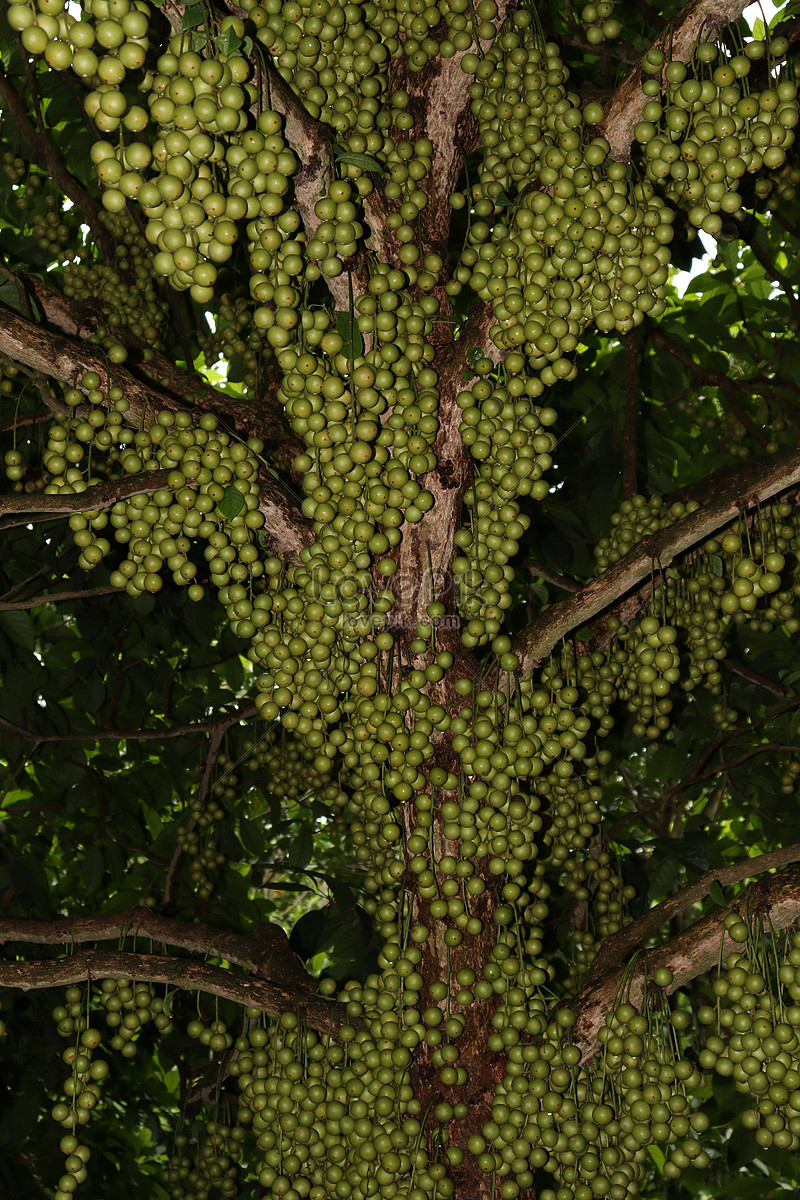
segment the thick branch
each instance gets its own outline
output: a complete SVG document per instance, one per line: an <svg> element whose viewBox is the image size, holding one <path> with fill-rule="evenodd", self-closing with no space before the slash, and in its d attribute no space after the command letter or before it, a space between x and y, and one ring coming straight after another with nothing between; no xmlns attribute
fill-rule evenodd
<svg viewBox="0 0 800 1200"><path fill-rule="evenodd" d="M50 921L14 919L0 921L0 944L13 943L59 945L70 951L75 945L130 938L141 938L196 953L240 966L260 976L269 976L272 981L293 979L311 987L315 981L305 973L290 948L285 933L277 926L261 927L251 936L244 936L206 925L175 920L156 914L145 908L136 908L115 913Z"/></svg>
<svg viewBox="0 0 800 1200"><path fill-rule="evenodd" d="M643 996L646 969L650 976L657 967L668 966L673 973L673 981L665 991L672 993L715 966L720 956L742 948L725 934L724 921L729 909L721 907L657 949L647 952L641 966L632 972L626 968L615 969L600 979L587 979L572 1005L577 1017L572 1033L575 1041L581 1048L585 1059L591 1058L598 1048L597 1036L608 1014L624 998L637 1005ZM800 866L790 866L779 874L751 885L737 899L737 909L767 916L773 930L786 929L800 917Z"/></svg>
<svg viewBox="0 0 800 1200"><path fill-rule="evenodd" d="M232 395L214 388L195 373L187 373L157 351L151 350L145 366L145 374L158 382L159 394L166 407L173 407L175 403L209 410L231 422L242 436L259 435L271 449L279 450L281 464L291 465L291 459L303 449L302 444L292 432L280 407L270 402L272 398L268 390L254 402L252 398ZM84 339L95 333L101 324L106 324L98 310L87 304L66 297L50 284L33 276L8 272L9 277L17 280L28 294L34 298L49 323L66 333ZM127 329L116 329L115 334L134 353L140 349L139 344ZM171 404L165 397L166 393L173 399Z"/></svg>
<svg viewBox="0 0 800 1200"><path fill-rule="evenodd" d="M734 863L724 868L715 868L706 872L698 879L657 905L631 924L624 927L603 942L593 963L586 982L590 984L593 977L606 973L612 964L624 962L633 950L640 946L672 918L705 898L715 882L724 887L795 862L800 862L800 843Z"/></svg>
<svg viewBox="0 0 800 1200"><path fill-rule="evenodd" d="M0 497L0 514L43 513L52 516L105 509L124 499L147 492L151 492L167 486L168 469L157 469L113 481L100 483L83 491L70 494L47 494L42 492L15 494Z"/></svg>
<svg viewBox="0 0 800 1200"><path fill-rule="evenodd" d="M701 41L713 40L717 32L727 24L737 20L746 6L747 0L693 0L665 26L653 45L663 49L670 58L688 62L697 43ZM634 134L634 126L641 118L641 113L647 98L641 91L642 65L641 58L606 106L605 120L597 131L599 136L605 137L610 145L612 158L621 160L628 157Z"/></svg>
<svg viewBox="0 0 800 1200"><path fill-rule="evenodd" d="M186 400L166 395L155 384L145 384L125 368L108 364L102 351L93 346L51 333L16 313L0 306L0 352L8 354L12 359L71 386L77 386L84 372L91 369L99 374L101 390L115 385L121 387L129 403L128 420L138 425L145 415L161 408L174 410L182 405ZM310 542L310 525L299 513L296 498L276 475L264 476L261 481L260 507L267 520L269 529L277 548L292 556Z"/></svg>
<svg viewBox="0 0 800 1200"><path fill-rule="evenodd" d="M321 1032L334 1032L348 1020L345 1006L318 995L310 988L306 990L248 977L211 965L173 957L106 951L85 950L61 959L32 962L7 962L0 964L0 986L25 991L63 986L111 977L125 976L142 981L168 984L189 991L200 991L234 1001L240 1005L257 1007L275 1016L285 1011L300 1012L309 1026Z"/></svg>
<svg viewBox="0 0 800 1200"><path fill-rule="evenodd" d="M751 460L705 504L673 525L646 537L614 565L574 595L551 606L515 638L513 648L520 658L522 672L527 675L568 633L584 624L645 579L657 562L663 569L678 555L712 534L742 510L764 501L800 481L800 450L793 448L774 455L760 456Z"/></svg>

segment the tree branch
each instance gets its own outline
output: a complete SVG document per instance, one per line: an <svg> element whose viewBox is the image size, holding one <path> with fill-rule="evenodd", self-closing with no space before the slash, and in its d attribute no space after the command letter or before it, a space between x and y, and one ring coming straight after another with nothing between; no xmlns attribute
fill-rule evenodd
<svg viewBox="0 0 800 1200"><path fill-rule="evenodd" d="M257 434L271 447L279 451L286 466L290 466L292 458L304 448L290 428L283 412L270 402L270 394L262 395L256 404L251 397L238 397L214 388L199 376L180 369L160 352L151 350L147 362L143 364L144 372L149 378L158 380L159 395L166 407L175 407L166 399L167 395L182 406L192 406L210 410L234 424L239 433L245 437ZM59 291L46 282L29 275L7 272L9 278L17 280L39 305L47 321L69 335L84 339L95 333L102 322L100 312L88 304L67 298ZM130 349L141 350L139 344L127 329L115 329L116 336Z"/></svg>
<svg viewBox="0 0 800 1200"><path fill-rule="evenodd" d="M624 999L638 1005L643 996L646 975L651 977L656 968L667 965L673 973L673 981L664 991L670 994L715 966L720 955L741 949L725 932L724 921L729 909L721 907L656 949L646 952L641 965L634 970L613 967L610 973L597 977L593 969L571 1006L577 1015L572 1036L583 1052L585 1061L591 1058L598 1049L597 1035L609 1012ZM749 886L736 900L736 909L768 917L772 930L782 930L793 924L800 914L800 866L790 866L777 875Z"/></svg>
<svg viewBox="0 0 800 1200"><path fill-rule="evenodd" d="M40 607L47 604L75 600L83 600L114 593L118 593L119 589L109 585L90 589L50 593L41 595L23 600L8 602L0 602L0 611L25 610Z"/></svg>
<svg viewBox="0 0 800 1200"><path fill-rule="evenodd" d="M699 879L683 888L651 909L631 924L624 927L604 940L600 947L587 977L586 984L590 984L594 976L605 974L613 964L621 964L633 950L639 947L668 921L704 899L715 882L724 887L800 860L800 844L795 844L719 868L714 868L704 873Z"/></svg>
<svg viewBox="0 0 800 1200"><path fill-rule="evenodd" d="M153 384L145 384L124 367L110 365L102 351L73 339L54 334L0 305L0 352L38 372L72 386L78 386L82 374L90 368L98 373L102 390L115 385L121 387L129 403L127 421L138 426L144 415L160 408L174 410L185 405L185 397L167 395ZM261 480L260 505L277 549L295 557L311 539L310 524L299 513L296 498L278 476L274 474ZM172 366L172 376L181 378L185 392L186 375ZM64 511L82 511L72 508Z"/></svg>
<svg viewBox="0 0 800 1200"><path fill-rule="evenodd" d="M219 725L222 720L230 725L257 715L257 709L251 705L245 705L234 712L211 718L205 721L170 726L162 730L129 730L97 729L82 731L74 731L67 734L40 735L27 730L0 716L0 724L18 736L38 743L74 741L115 740L123 741L164 740L175 737L192 736L205 733Z"/></svg>
<svg viewBox="0 0 800 1200"><path fill-rule="evenodd" d="M318 995L310 987L306 990L236 974L232 971L182 958L111 951L84 950L61 959L30 962L13 961L0 964L0 986L25 991L62 986L111 977L125 976L142 981L164 983L190 991L202 991L243 1005L256 1007L276 1016L285 1011L300 1012L309 1026L323 1033L335 1033L341 1025L349 1022L345 1006Z"/></svg>
<svg viewBox="0 0 800 1200"><path fill-rule="evenodd" d="M271 925L267 937L262 926L251 936L245 936L204 924L181 921L156 914L146 908L136 908L99 916L70 917L54 921L15 919L0 920L0 944L13 943L58 945L71 952L75 945L122 939L143 938L234 964L260 976L298 976L298 971L310 987L315 981L303 971L296 956L289 947L288 940L280 927ZM289 963L275 966L275 961L282 953Z"/></svg>
<svg viewBox="0 0 800 1200"><path fill-rule="evenodd" d="M520 659L520 670L527 675L570 632L584 624L645 579L657 562L663 569L678 555L712 534L742 510L764 501L800 481L800 450L793 448L774 454L751 459L733 478L723 482L716 495L710 496L705 504L681 520L636 544L624 557L574 595L551 606L516 636L512 647Z"/></svg>
<svg viewBox="0 0 800 1200"><path fill-rule="evenodd" d="M126 498L166 487L170 470L165 468L143 472L139 474L97 484L81 492L70 494L57 494L37 492L0 496L0 514L20 514L34 513L52 516L105 509Z"/></svg>

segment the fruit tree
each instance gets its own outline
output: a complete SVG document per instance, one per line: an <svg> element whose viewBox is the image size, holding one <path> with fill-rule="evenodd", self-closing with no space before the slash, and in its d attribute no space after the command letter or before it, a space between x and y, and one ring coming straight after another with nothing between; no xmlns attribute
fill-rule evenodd
<svg viewBox="0 0 800 1200"><path fill-rule="evenodd" d="M217 1200L569 1200L769 1196L800 1191L800 651L800 324L795 0L772 17L733 0L567 2L494 0L5 0L0 7L0 438L4 460L0 573L0 1193L29 1200Z"/></svg>

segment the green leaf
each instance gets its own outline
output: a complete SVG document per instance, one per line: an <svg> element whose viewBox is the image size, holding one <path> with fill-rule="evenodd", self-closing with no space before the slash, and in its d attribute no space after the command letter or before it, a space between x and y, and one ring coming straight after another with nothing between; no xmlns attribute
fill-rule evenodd
<svg viewBox="0 0 800 1200"><path fill-rule="evenodd" d="M82 869L84 883L87 893L92 894L97 890L105 874L105 864L102 850L99 845L94 844L88 850L83 860Z"/></svg>
<svg viewBox="0 0 800 1200"><path fill-rule="evenodd" d="M244 849L251 855L257 858L263 855L265 844L262 823L253 819L241 818L239 822L239 838Z"/></svg>
<svg viewBox="0 0 800 1200"><path fill-rule="evenodd" d="M337 330L344 342L342 353L349 359L357 358L364 354L364 344L363 337L353 316L347 312L337 314L336 322Z"/></svg>
<svg viewBox="0 0 800 1200"><path fill-rule="evenodd" d="M313 853L313 836L309 827L305 826L300 831L298 835L291 844L287 858L287 864L299 870L305 868L310 861Z"/></svg>
<svg viewBox="0 0 800 1200"><path fill-rule="evenodd" d="M232 27L228 27L219 34L214 40L214 44L218 52L224 57L229 56L241 47L243 40Z"/></svg>
<svg viewBox="0 0 800 1200"><path fill-rule="evenodd" d="M4 796L0 803L0 807L8 807L21 800L26 800L32 798L32 792L25 788L11 788Z"/></svg>
<svg viewBox="0 0 800 1200"><path fill-rule="evenodd" d="M238 515L245 503L244 498L242 494L233 483L227 485L223 496L218 504L218 508L222 516L229 520Z"/></svg>
<svg viewBox="0 0 800 1200"><path fill-rule="evenodd" d="M0 284L0 303L13 310L23 315L23 307L20 302L19 289L14 281L4 279Z"/></svg>
<svg viewBox="0 0 800 1200"><path fill-rule="evenodd" d="M340 151L338 147L334 147L334 157L336 161L351 165L366 171L372 172L385 173L385 168L377 159L370 155L352 151Z"/></svg>
<svg viewBox="0 0 800 1200"><path fill-rule="evenodd" d="M350 908L354 907L356 903L356 899L350 887L330 875L323 874L322 877L329 887L335 903L339 908Z"/></svg>
<svg viewBox="0 0 800 1200"><path fill-rule="evenodd" d="M203 6L199 5L188 7L184 12L181 21L181 26L182 30L187 30L194 29L203 24L207 21L207 15Z"/></svg>
<svg viewBox="0 0 800 1200"><path fill-rule="evenodd" d="M26 612L18 610L0 611L0 624L15 645L30 652L34 650L35 641L33 624L31 619Z"/></svg>
<svg viewBox="0 0 800 1200"><path fill-rule="evenodd" d="M160 836L164 827L164 822L156 811L146 804L142 804L142 811L147 829L154 843Z"/></svg>
<svg viewBox="0 0 800 1200"><path fill-rule="evenodd" d="M718 907L726 907L726 902L723 888L717 880L713 880L710 886L709 893L711 898Z"/></svg>
<svg viewBox="0 0 800 1200"><path fill-rule="evenodd" d="M667 858L649 873L648 898L652 900L661 898L668 894L678 879L679 871L678 861L674 858Z"/></svg>

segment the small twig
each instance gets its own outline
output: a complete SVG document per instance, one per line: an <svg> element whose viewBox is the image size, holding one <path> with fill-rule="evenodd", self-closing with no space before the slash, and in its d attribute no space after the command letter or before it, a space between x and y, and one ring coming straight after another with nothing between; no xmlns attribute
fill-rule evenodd
<svg viewBox="0 0 800 1200"><path fill-rule="evenodd" d="M74 731L66 734L40 735L27 730L1 716L0 723L18 736L40 743L75 741L114 740L124 741L163 740L178 737L205 734L219 722L221 718L217 716L204 721L170 726L162 730L119 730L99 728L81 731ZM246 705L229 715L231 724L256 716L257 711L253 705Z"/></svg>
<svg viewBox="0 0 800 1200"><path fill-rule="evenodd" d="M0 423L0 433L40 424L52 419L52 412L49 408L44 410L39 410L33 413L20 415L11 421Z"/></svg>
<svg viewBox="0 0 800 1200"><path fill-rule="evenodd" d="M783 700L792 693L786 686L759 673L735 659L725 658L726 665L733 673L763 688Z"/></svg>
<svg viewBox="0 0 800 1200"><path fill-rule="evenodd" d="M563 591L573 593L578 591L582 584L558 573L535 559L526 559L522 565L534 576L542 579Z"/></svg>
<svg viewBox="0 0 800 1200"><path fill-rule="evenodd" d="M0 602L0 611L25 610L39 607L51 603L55 603L73 600L84 600L99 596L119 592L117 588L110 585L84 590L77 590L44 594L24 600L8 602Z"/></svg>

